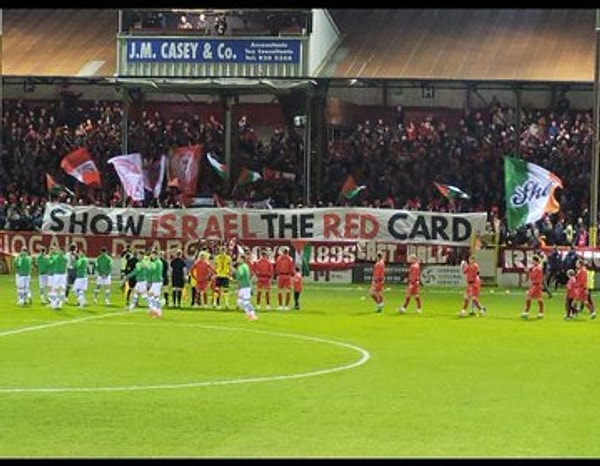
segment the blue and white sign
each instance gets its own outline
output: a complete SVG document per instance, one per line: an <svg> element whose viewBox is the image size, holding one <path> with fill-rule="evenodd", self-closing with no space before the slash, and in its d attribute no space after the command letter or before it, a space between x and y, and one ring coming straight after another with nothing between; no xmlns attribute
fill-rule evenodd
<svg viewBox="0 0 600 466"><path fill-rule="evenodd" d="M301 41L297 40L256 40L248 39L214 40L182 38L159 38L155 39L127 38L126 43L126 53L127 61L131 63L140 62L207 63L235 63L252 64L259 63L272 64L281 63L298 64L300 60Z"/></svg>

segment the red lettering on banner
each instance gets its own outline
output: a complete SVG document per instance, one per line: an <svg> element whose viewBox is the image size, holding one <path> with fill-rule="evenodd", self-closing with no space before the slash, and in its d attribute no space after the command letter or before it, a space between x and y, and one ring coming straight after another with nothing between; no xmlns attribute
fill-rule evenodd
<svg viewBox="0 0 600 466"><path fill-rule="evenodd" d="M377 236L379 229L379 225L375 216L367 214L362 214L350 213L345 215L342 220L339 215L331 213L323 214L323 236L327 239L333 238L338 239L372 239ZM340 230L340 226L343 230L343 235Z"/></svg>
<svg viewBox="0 0 600 466"><path fill-rule="evenodd" d="M207 239L221 239L222 237L221 231L218 219L216 215L211 215L208 219L204 232L202 236Z"/></svg>
<svg viewBox="0 0 600 466"><path fill-rule="evenodd" d="M185 239L198 239L198 217L191 215L182 215L182 231L181 236Z"/></svg>
<svg viewBox="0 0 600 466"><path fill-rule="evenodd" d="M165 230L163 233L157 236L164 236L169 237L176 236L177 231L175 227L172 223L177 221L177 218L175 214L170 213L170 214L161 215L159 218L159 222L160 226Z"/></svg>
<svg viewBox="0 0 600 466"><path fill-rule="evenodd" d="M224 238L231 238L237 236L237 214L223 214L223 228Z"/></svg>
<svg viewBox="0 0 600 466"><path fill-rule="evenodd" d="M241 218L242 230L242 237L245 239L249 239L256 238L257 234L251 231L250 232L249 223L249 216L246 214L242 214Z"/></svg>
<svg viewBox="0 0 600 466"><path fill-rule="evenodd" d="M333 213L327 213L323 215L323 236L328 239L332 237L337 238L341 237L339 230L340 218L337 214Z"/></svg>
<svg viewBox="0 0 600 466"><path fill-rule="evenodd" d="M360 239L373 239L377 237L379 232L379 224L376 217L367 213L366 215L361 215L360 222Z"/></svg>
<svg viewBox="0 0 600 466"><path fill-rule="evenodd" d="M358 213L354 214L346 214L345 218L344 233L344 237L348 239L354 239L358 238L358 232L356 231L359 227L359 223L358 221L360 217Z"/></svg>

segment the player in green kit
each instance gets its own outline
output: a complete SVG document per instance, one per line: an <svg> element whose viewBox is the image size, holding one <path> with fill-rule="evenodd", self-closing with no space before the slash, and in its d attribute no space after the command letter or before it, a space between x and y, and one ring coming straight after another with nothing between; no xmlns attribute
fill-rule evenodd
<svg viewBox="0 0 600 466"><path fill-rule="evenodd" d="M145 254L142 259L136 262L135 267L133 270L125 275L124 279L127 280L135 277L136 281L132 294L131 300L127 307L130 312L137 305L140 295L144 300L148 301L148 291L147 287L148 281L148 268L150 260L147 254Z"/></svg>
<svg viewBox="0 0 600 466"><path fill-rule="evenodd" d="M48 294L50 289L51 273L50 258L48 254L46 246L41 246L39 254L35 257L35 263L38 273L38 277L40 301L44 304L48 303Z"/></svg>
<svg viewBox="0 0 600 466"><path fill-rule="evenodd" d="M236 268L235 273L235 279L239 284L237 304L245 313L248 320L257 320L257 316L254 308L251 302L252 286L252 281L251 272L248 263L247 253L243 252L239 257L239 263Z"/></svg>
<svg viewBox="0 0 600 466"><path fill-rule="evenodd" d="M96 264L95 268L96 274L96 285L93 292L93 301L95 305L97 303L99 294L102 288L104 291L104 303L108 306L110 305L111 283L111 278L113 259L108 255L106 247L102 247L100 255L96 259Z"/></svg>
<svg viewBox="0 0 600 466"><path fill-rule="evenodd" d="M49 296L50 306L54 309L61 309L66 299L66 295L65 295L67 284L67 268L68 262L66 254L59 248L55 248L50 255L50 260L52 276L51 282L51 289Z"/></svg>
<svg viewBox="0 0 600 466"><path fill-rule="evenodd" d="M148 268L148 294L149 314L153 317L161 317L162 315L161 295L163 280L163 263L157 250L152 250L150 257L150 262Z"/></svg>
<svg viewBox="0 0 600 466"><path fill-rule="evenodd" d="M17 292L17 305L22 306L31 302L31 279L32 259L26 246L23 246L13 262L13 266L15 270L15 280Z"/></svg>
<svg viewBox="0 0 600 466"><path fill-rule="evenodd" d="M73 289L75 293L78 307L81 308L87 304L85 293L86 294L88 287L88 270L89 260L82 248L80 248L77 254L74 266L75 266L75 279L73 285Z"/></svg>

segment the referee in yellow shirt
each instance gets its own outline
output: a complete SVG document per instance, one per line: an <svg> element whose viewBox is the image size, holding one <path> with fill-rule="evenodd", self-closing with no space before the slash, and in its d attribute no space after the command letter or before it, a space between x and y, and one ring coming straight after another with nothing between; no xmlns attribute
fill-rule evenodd
<svg viewBox="0 0 600 466"><path fill-rule="evenodd" d="M221 295L224 299L224 304L226 309L229 309L229 285L232 272L232 257L228 252L227 247L223 245L219 249L218 253L214 258L216 281L215 280L216 290L215 288L216 294L213 299L216 301L217 310L221 308Z"/></svg>

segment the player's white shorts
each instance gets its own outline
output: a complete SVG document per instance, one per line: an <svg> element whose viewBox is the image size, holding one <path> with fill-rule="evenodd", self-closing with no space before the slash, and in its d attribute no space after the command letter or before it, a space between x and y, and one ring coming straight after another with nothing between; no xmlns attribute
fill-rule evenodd
<svg viewBox="0 0 600 466"><path fill-rule="evenodd" d="M67 283L67 275L66 273L63 273L59 274L52 274L51 287L54 289L66 289Z"/></svg>
<svg viewBox="0 0 600 466"><path fill-rule="evenodd" d="M16 275L15 278L16 287L19 289L26 288L27 290L30 286L31 281L31 277L28 275Z"/></svg>
<svg viewBox="0 0 600 466"><path fill-rule="evenodd" d="M38 276L38 278L39 286L40 290L44 290L48 287L50 286L51 278L51 276L47 274L43 274Z"/></svg>
<svg viewBox="0 0 600 466"><path fill-rule="evenodd" d="M76 278L74 282L73 289L77 291L80 290L84 290L84 291L88 289L88 279L89 278L85 277L78 278L80 277Z"/></svg>
<svg viewBox="0 0 600 466"><path fill-rule="evenodd" d="M141 294L145 294L147 291L147 281L137 281L134 288L134 291Z"/></svg>
<svg viewBox="0 0 600 466"><path fill-rule="evenodd" d="M99 286L110 286L111 284L111 275L103 276L98 275L96 279L96 284Z"/></svg>
<svg viewBox="0 0 600 466"><path fill-rule="evenodd" d="M249 287L243 287L245 288L240 288L238 291L238 299L243 301L247 301L251 299L251 288Z"/></svg>
<svg viewBox="0 0 600 466"><path fill-rule="evenodd" d="M149 294L155 296L160 296L162 288L162 281L160 282L151 282L148 291Z"/></svg>

